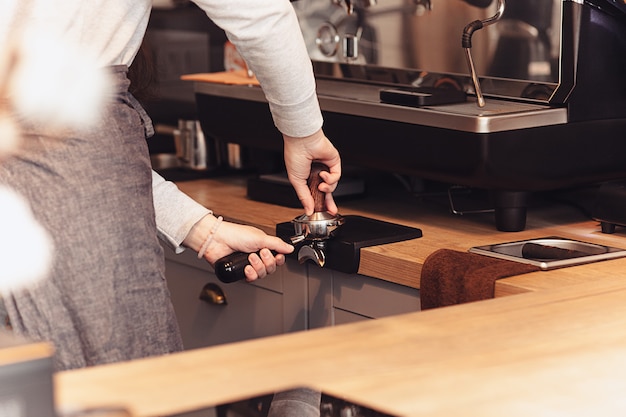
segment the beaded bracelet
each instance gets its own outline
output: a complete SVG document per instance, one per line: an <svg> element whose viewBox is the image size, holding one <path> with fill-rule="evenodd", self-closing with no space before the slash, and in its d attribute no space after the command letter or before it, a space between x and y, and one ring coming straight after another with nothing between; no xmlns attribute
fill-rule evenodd
<svg viewBox="0 0 626 417"><path fill-rule="evenodd" d="M207 238L203 244L198 252L198 259L199 259L203 258L209 246L210 245L219 226L223 220L223 216L219 216L216 221L211 230Z"/></svg>

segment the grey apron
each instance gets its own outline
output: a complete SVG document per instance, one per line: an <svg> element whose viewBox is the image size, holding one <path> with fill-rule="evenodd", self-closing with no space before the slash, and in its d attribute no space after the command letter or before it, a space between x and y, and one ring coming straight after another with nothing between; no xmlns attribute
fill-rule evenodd
<svg viewBox="0 0 626 417"><path fill-rule="evenodd" d="M157 238L151 184L151 168L146 139L152 132L152 124L146 113L128 91L127 67L121 66L111 68L117 82L115 100L108 106L100 124L86 132L65 132L62 137L49 136L44 126L24 125L23 149L18 156L0 164L0 183L8 185L28 199L37 219L52 235L55 247L53 267L49 278L32 287L2 296L14 332L36 339L53 342L56 350L55 363L57 371L156 355L181 350L182 344L165 279L163 253Z"/></svg>

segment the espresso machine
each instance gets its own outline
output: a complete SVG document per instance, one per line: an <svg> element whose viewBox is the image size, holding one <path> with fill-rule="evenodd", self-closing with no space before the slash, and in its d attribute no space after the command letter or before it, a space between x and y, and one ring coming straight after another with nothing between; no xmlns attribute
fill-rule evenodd
<svg viewBox="0 0 626 417"><path fill-rule="evenodd" d="M527 210L533 193L593 185L626 178L626 76L626 6L619 0L348 0L298 0L293 2L317 79L317 90L324 117L324 130L342 154L343 164L487 191L493 204L495 227L502 232L524 230ZM196 83L195 92L203 128L221 139L281 152L283 145L267 112L267 103L260 88L232 87ZM245 113L248 123L241 123L240 115Z"/></svg>
<svg viewBox="0 0 626 417"><path fill-rule="evenodd" d="M333 114L330 121L332 137L345 137L347 129L332 130L336 123L352 122L352 135L385 134L403 152L370 155L361 149L358 156L359 163L400 170L407 174L491 191L494 204L496 228L503 231L518 231L525 227L526 209L530 193L617 179L626 177L626 160L620 156L625 150L622 132L626 121L626 81L621 75L626 66L626 7L623 2L612 0L512 0L475 1L453 0L404 0L345 6L345 14L319 2L299 3L301 20L318 77L360 83L359 90L379 85L371 91L371 99L382 103L375 113L342 110L343 115ZM392 21L403 29L395 40L381 29ZM343 47L357 33L363 53ZM365 92L359 91L358 100L364 100ZM358 95L351 90L345 96ZM402 107L416 107L413 112ZM375 45L376 54L368 49ZM336 49L328 47L335 41Z"/></svg>

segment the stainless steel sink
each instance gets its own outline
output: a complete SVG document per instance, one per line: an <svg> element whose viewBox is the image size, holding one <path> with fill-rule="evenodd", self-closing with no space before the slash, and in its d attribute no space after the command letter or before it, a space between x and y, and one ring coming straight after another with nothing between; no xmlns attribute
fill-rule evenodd
<svg viewBox="0 0 626 417"><path fill-rule="evenodd" d="M479 246L470 248L469 252L480 254L497 258L535 265L546 270L618 258L626 256L626 250L618 248L558 237L546 237L542 238Z"/></svg>

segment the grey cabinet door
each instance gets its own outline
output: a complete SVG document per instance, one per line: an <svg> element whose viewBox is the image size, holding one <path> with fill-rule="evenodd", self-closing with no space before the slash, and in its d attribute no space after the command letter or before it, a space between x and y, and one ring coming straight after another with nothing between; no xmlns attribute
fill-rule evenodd
<svg viewBox="0 0 626 417"><path fill-rule="evenodd" d="M306 302L306 278L301 267L290 262L282 267L275 273L254 283L240 282L226 284L219 281L208 264L204 261L198 260L191 252L178 255L166 248L166 275L186 350L190 349L302 330L306 328L307 321ZM222 291L225 301L221 304L200 299L200 294L208 283L214 291Z"/></svg>
<svg viewBox="0 0 626 417"><path fill-rule="evenodd" d="M240 282L228 284L219 282L209 264L196 258L195 253L188 251L178 255L166 248L166 275L185 346L189 349L321 327L341 324L416 311L420 309L419 290L377 279L356 274L346 274L317 267L309 263L302 265L291 259L274 274L252 283ZM225 304L211 303L200 299L200 294L208 283L224 294Z"/></svg>
<svg viewBox="0 0 626 417"><path fill-rule="evenodd" d="M309 325L312 328L343 324L366 319L373 319L416 311L420 310L419 290L378 279L356 274L347 274L308 265L308 275L310 316Z"/></svg>

